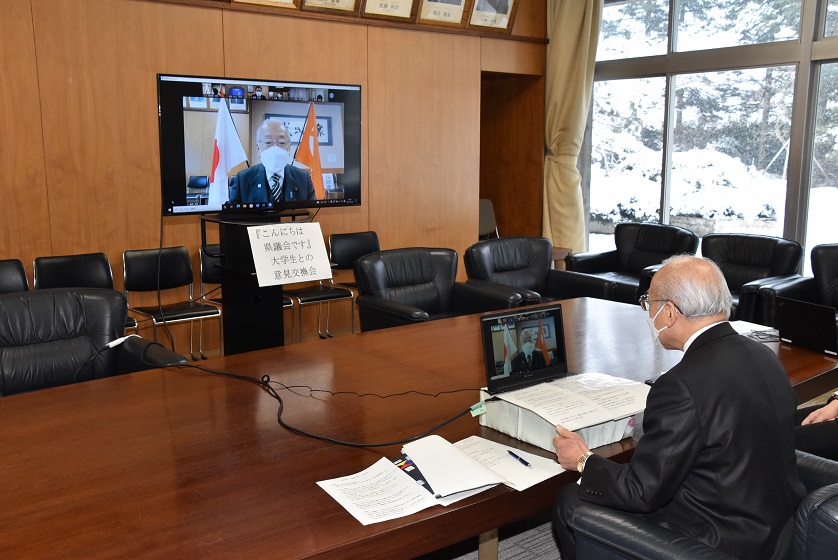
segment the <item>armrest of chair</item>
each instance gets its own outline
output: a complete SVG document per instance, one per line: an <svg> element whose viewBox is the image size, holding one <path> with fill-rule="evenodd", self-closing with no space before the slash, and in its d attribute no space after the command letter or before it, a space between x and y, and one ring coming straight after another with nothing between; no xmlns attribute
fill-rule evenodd
<svg viewBox="0 0 838 560"><path fill-rule="evenodd" d="M115 348L110 350L116 352L114 375L129 373L151 369L179 365L185 365L189 363L187 358L168 349L158 343L141 338L132 336Z"/></svg>
<svg viewBox="0 0 838 560"><path fill-rule="evenodd" d="M497 293L497 297L509 300L509 307L513 307L519 305L527 305L541 303L541 294L535 291L525 288L514 287L484 280L478 279L468 279L464 284L481 289L491 290ZM519 303L514 303L515 295L520 296Z"/></svg>
<svg viewBox="0 0 838 560"><path fill-rule="evenodd" d="M818 302L818 297L817 284L814 277L792 276L794 277L773 277L778 279L770 283L761 284L759 288L759 292L761 296L772 298L781 297L811 302Z"/></svg>
<svg viewBox="0 0 838 560"><path fill-rule="evenodd" d="M505 309L521 305L522 295L518 289L483 281L474 282L455 282L452 293L452 300L451 307L453 311L469 313L479 313L501 309Z"/></svg>
<svg viewBox="0 0 838 560"><path fill-rule="evenodd" d="M798 475L808 493L822 487L838 482L838 462L805 452L796 449Z"/></svg>
<svg viewBox="0 0 838 560"><path fill-rule="evenodd" d="M355 299L359 309L359 317L361 321L362 331L365 331L429 321L428 313L416 307L369 295L360 295Z"/></svg>
<svg viewBox="0 0 838 560"><path fill-rule="evenodd" d="M737 318L744 320L758 323L768 326L775 326L775 316L776 296L789 297L793 299L801 299L792 295L785 294L807 295L812 298L807 301L817 301L817 289L813 278L804 278L799 275L790 275L769 277L755 280L744 284L740 291ZM785 293L777 293L778 289L788 284L789 286ZM811 286L811 294L806 293L808 284ZM811 284L805 281L810 280Z"/></svg>
<svg viewBox="0 0 838 560"><path fill-rule="evenodd" d="M720 560L734 560L730 556L689 537L676 533L640 516L591 504L584 504L575 510L570 520L570 524L576 539L577 557L593 560L641 559Z"/></svg>
<svg viewBox="0 0 838 560"><path fill-rule="evenodd" d="M616 249L611 251L598 253L596 252L587 252L571 254L565 257L566 269L573 271L590 273L612 271L616 270L618 265L618 258Z"/></svg>
<svg viewBox="0 0 838 560"><path fill-rule="evenodd" d="M562 270L550 270L547 277L546 296L559 299L567 299L581 297L592 297L602 299L609 299L614 283L607 279L579 272Z"/></svg>

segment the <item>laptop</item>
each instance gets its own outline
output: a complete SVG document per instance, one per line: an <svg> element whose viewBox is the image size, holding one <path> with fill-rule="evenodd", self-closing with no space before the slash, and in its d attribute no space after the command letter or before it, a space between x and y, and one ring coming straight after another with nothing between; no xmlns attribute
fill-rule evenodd
<svg viewBox="0 0 838 560"><path fill-rule="evenodd" d="M838 355L838 328L836 324L835 308L793 299L777 297L775 321L780 340L787 343L832 355Z"/></svg>
<svg viewBox="0 0 838 560"><path fill-rule="evenodd" d="M532 385L553 380L568 375L561 304L550 304L535 308L499 311L484 314L480 317L487 390L491 395L519 389ZM527 341L535 347L528 355L524 347Z"/></svg>

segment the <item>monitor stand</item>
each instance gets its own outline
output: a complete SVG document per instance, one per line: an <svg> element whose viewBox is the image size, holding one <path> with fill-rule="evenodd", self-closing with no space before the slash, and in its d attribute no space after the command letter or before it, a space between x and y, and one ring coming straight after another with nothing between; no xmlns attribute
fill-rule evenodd
<svg viewBox="0 0 838 560"><path fill-rule="evenodd" d="M282 285L259 287L246 227L261 223L276 223L269 221L231 221L215 216L202 216L202 244L206 247L205 222L214 222L219 224L222 282L222 313L224 354L228 355L275 347L284 345L283 294Z"/></svg>

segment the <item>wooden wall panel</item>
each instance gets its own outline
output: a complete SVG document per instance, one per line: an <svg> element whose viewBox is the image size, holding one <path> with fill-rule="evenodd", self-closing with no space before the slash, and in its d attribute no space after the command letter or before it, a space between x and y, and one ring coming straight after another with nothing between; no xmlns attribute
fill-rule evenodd
<svg viewBox="0 0 838 560"><path fill-rule="evenodd" d="M484 37L481 41L481 69L485 72L494 72L514 74L525 74L543 76L546 70L546 45L537 43L518 42Z"/></svg>
<svg viewBox="0 0 838 560"><path fill-rule="evenodd" d="M372 113L369 123L370 152L369 173L371 195L369 199L370 225L377 231L384 247L435 246L453 248L460 254L477 239L478 224L480 99L480 39L475 37L439 34L428 32L401 32L384 28L370 28L369 33L369 103Z"/></svg>
<svg viewBox="0 0 838 560"><path fill-rule="evenodd" d="M159 146L155 79L157 72L358 83L364 87L362 157L363 207L327 210L317 215L325 233L374 229L385 247L432 245L452 247L461 253L477 236L477 203L480 187L481 70L534 74L533 61L520 54L536 44L490 37L481 51L481 36L373 25L323 18L290 17L279 12L227 10L215 2L122 0L2 0L0 7L0 125L7 140L0 151L0 187L5 195L0 214L0 258L16 256L28 263L37 255L106 251L113 265L117 290L122 288L121 254L124 249L154 247L160 242ZM163 245L183 244L190 249L197 276L201 221L196 217L175 217L162 220ZM546 0L528 0L520 5L512 35L544 39L543 23ZM337 332L347 332L345 304L334 307ZM179 350L185 350L184 326L174 329ZM210 322L206 340L215 349L215 326ZM217 230L209 227L210 242L217 241ZM488 67L486 57L496 57Z"/></svg>
<svg viewBox="0 0 838 560"><path fill-rule="evenodd" d="M542 216L544 112L544 79L540 77L485 73L482 82L481 110L480 197L492 199L500 236L541 236ZM509 142L510 137L516 140Z"/></svg>
<svg viewBox="0 0 838 560"><path fill-rule="evenodd" d="M221 36L221 11L141 2L115 2L111 0L33 0L33 9L44 127L47 176L54 253L106 251L114 264L115 275L121 278L121 252L126 249L156 247L160 242L160 184L156 78L157 72L223 74L221 42L208 39ZM199 235L197 218L166 219L162 244L195 246Z"/></svg>
<svg viewBox="0 0 838 560"><path fill-rule="evenodd" d="M30 284L32 279L32 261L37 256L51 254L50 237L50 225L43 155L43 143L32 19L29 0L4 0L0 16L0 108L0 147L0 191L2 195L0 206L0 259L20 258L28 269Z"/></svg>

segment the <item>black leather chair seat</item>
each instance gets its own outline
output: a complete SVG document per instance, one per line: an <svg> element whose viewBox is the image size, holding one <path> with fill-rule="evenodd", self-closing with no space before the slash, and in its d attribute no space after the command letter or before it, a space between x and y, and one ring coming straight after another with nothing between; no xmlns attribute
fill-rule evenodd
<svg viewBox="0 0 838 560"><path fill-rule="evenodd" d="M534 237L503 237L478 242L467 249L464 255L464 263L469 280L468 284L487 288L504 289L521 295L523 305L527 305L577 297L589 297L606 298L610 292L611 285L609 281L578 273L550 269L552 261L552 242L546 238Z"/></svg>
<svg viewBox="0 0 838 560"><path fill-rule="evenodd" d="M354 267L359 290L357 301L362 331L366 331L433 320L460 315L513 307L521 304L521 296L507 288L473 285L456 281L457 255L454 250L443 248L405 248L377 252L363 256L356 261Z"/></svg>
<svg viewBox="0 0 838 560"><path fill-rule="evenodd" d="M776 297L781 297L809 302L832 307L838 310L838 244L824 244L814 247L811 252L813 277L794 276L751 283L750 287L757 284L757 300L765 320L765 325L775 326ZM836 323L838 323L838 311L836 311Z"/></svg>
<svg viewBox="0 0 838 560"><path fill-rule="evenodd" d="M577 557L589 560L735 560L728 555L691 538L683 536L641 516L592 504L584 504L575 510L570 522L576 538ZM834 558L838 549L838 463L797 450L797 463L800 479L808 493L794 514L794 533L791 544L791 560L802 560Z"/></svg>
<svg viewBox="0 0 838 560"><path fill-rule="evenodd" d="M695 254L699 242L696 234L686 229L671 225L640 223L621 223L616 225L614 235L616 248L612 251L579 253L568 255L565 259L567 270L589 275L609 285L610 291L606 299L632 304L637 302L639 297L648 290L653 272L666 259L672 256L682 254Z"/></svg>
<svg viewBox="0 0 838 560"><path fill-rule="evenodd" d="M118 292L105 289L68 289L57 288L0 295L0 395L7 395L147 369L187 363L185 358L162 347L138 337L131 337L112 349L103 350L106 344L123 336L127 307L126 298Z"/></svg>
<svg viewBox="0 0 838 560"><path fill-rule="evenodd" d="M760 303L758 293L761 285L773 283L799 275L803 254L802 246L794 241L772 236L741 234L708 234L702 240L701 245L702 255L718 265L724 276L734 300L731 318L769 325L773 322L773 313L769 313Z"/></svg>
<svg viewBox="0 0 838 560"><path fill-rule="evenodd" d="M331 300L346 299L352 296L351 292L347 289L327 285L319 284L314 286L295 289L291 290L292 297L299 300L300 304L305 305L311 303L323 302Z"/></svg>
<svg viewBox="0 0 838 560"><path fill-rule="evenodd" d="M179 302L181 303L163 304L161 314L161 306L145 306L133 307L132 310L136 312L153 318L156 322L161 323L164 315L167 322L175 322L187 320L192 320L199 317L216 317L219 313L218 308L214 306L197 302Z"/></svg>

